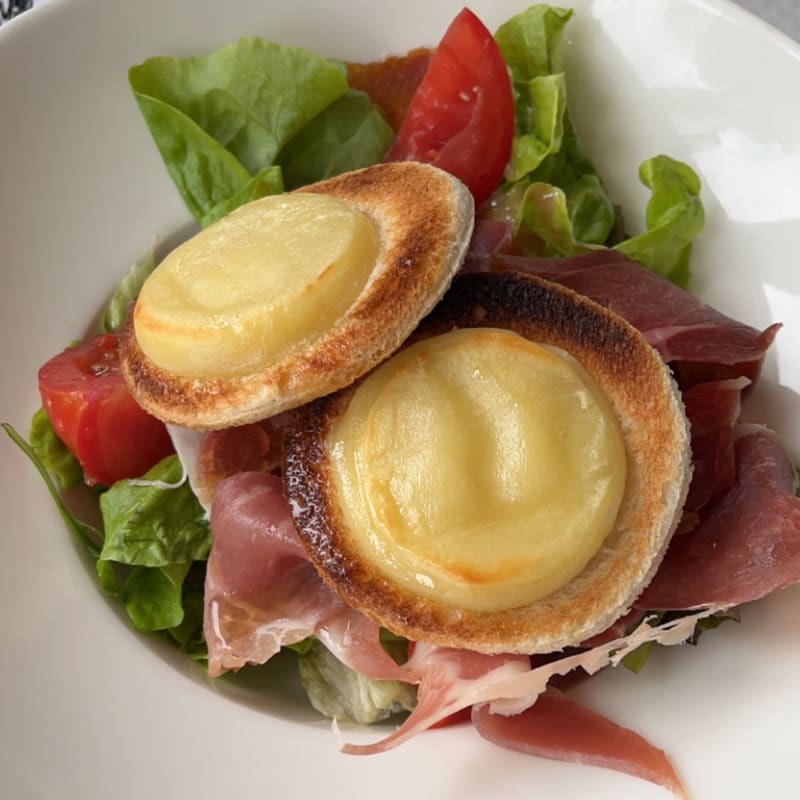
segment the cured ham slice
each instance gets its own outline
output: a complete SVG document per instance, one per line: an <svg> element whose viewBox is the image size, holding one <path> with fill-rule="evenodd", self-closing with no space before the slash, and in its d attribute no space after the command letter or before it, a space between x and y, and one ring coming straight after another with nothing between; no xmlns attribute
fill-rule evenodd
<svg viewBox="0 0 800 800"><path fill-rule="evenodd" d="M214 677L247 664L265 663L284 645L292 644L316 634L343 663L368 677L391 679L401 677L397 666L380 645L379 627L345 605L321 579L307 557L295 529L279 477L262 472L242 472L223 480L214 491L211 516L212 544L206 572L204 627L209 657L209 674Z"/></svg>
<svg viewBox="0 0 800 800"><path fill-rule="evenodd" d="M341 602L319 578L314 568L308 561L297 537L279 479L265 473L252 472L238 474L221 483L215 491L211 514L212 546L208 561L205 588L204 632L209 652L209 674L214 677L229 669L236 669L248 663L264 663L284 645L298 642L312 634L319 625L339 610Z"/></svg>
<svg viewBox="0 0 800 800"><path fill-rule="evenodd" d="M581 705L557 689L548 688L529 709L513 716L491 714L487 705L473 706L472 721L480 735L498 745L510 749L555 760L581 763L608 768L627 773L665 787L682 799L687 796L673 767L665 753L634 732Z"/></svg>
<svg viewBox="0 0 800 800"><path fill-rule="evenodd" d="M352 88L366 93L372 102L380 107L387 121L395 132L399 130L408 106L428 67L432 51L425 48L418 48L403 56L392 56L380 62L373 62L365 64L351 63L347 65L349 83Z"/></svg>
<svg viewBox="0 0 800 800"><path fill-rule="evenodd" d="M207 570L205 632L209 653L209 673L215 676L248 663L264 663L283 646L315 634L341 662L370 678L402 681L418 685L418 703L405 722L393 733L378 742L363 745L343 744L342 751L355 754L379 753L391 748L457 712L477 704L492 704L478 713L518 714L536 703L553 677L573 673L580 667L590 674L620 660L647 640L677 645L692 633L697 619L713 609L653 628L645 620L632 634L602 644L581 653L534 666L526 655L489 655L417 643L410 659L403 665L396 664L381 647L378 627L364 616L344 605L319 577L303 551L278 477L264 472L244 472L222 480L214 492L211 517L213 543ZM668 784L669 767L659 763L647 743L633 747L640 740L628 731L628 754L617 762L610 758L603 764ZM590 750L584 759L595 764L600 756ZM549 745L554 752L564 751L557 738ZM573 752L585 750L585 740L574 745ZM495 727L504 725L501 719L491 721Z"/></svg>
<svg viewBox="0 0 800 800"><path fill-rule="evenodd" d="M697 512L709 503L717 500L733 486L735 479L733 432L740 414L742 391L750 384L746 377L722 381L712 381L696 385L682 393L687 416L690 422L693 469L693 475L684 509L684 516L696 517ZM681 530L686 530L691 525L682 525Z"/></svg>
<svg viewBox="0 0 800 800"><path fill-rule="evenodd" d="M702 514L698 526L688 534L673 538L664 560L654 579L637 601L637 607L651 609L685 609L708 603L731 606L759 599L776 590L800 581L800 500L795 496L796 478L793 466L776 435L766 429L754 426L740 426L735 433L736 481L732 489L715 505Z"/></svg>
<svg viewBox="0 0 800 800"><path fill-rule="evenodd" d="M513 245L513 227L511 223L504 220L476 219L470 244L460 271L463 273L481 271L489 259L503 252L507 252Z"/></svg>
<svg viewBox="0 0 800 800"><path fill-rule="evenodd" d="M490 712L505 715L519 714L534 705L547 688L549 682L553 677L566 675L580 667L591 675L607 666L616 665L629 653L650 640L670 646L683 643L692 633L698 620L719 610L713 606L654 627L645 620L630 634L585 651L534 666L525 656L484 655L468 651L427 646L417 643L412 658L403 666L409 682L419 684L418 705L405 722L393 733L379 741L364 745L348 743L342 745L343 752L354 754L375 754L393 748L439 721L469 706L488 702Z"/></svg>
<svg viewBox="0 0 800 800"><path fill-rule="evenodd" d="M642 332L647 340L672 367L679 383L684 389L701 382L744 377L753 382L757 379L765 353L780 327L777 323L760 332L752 327L723 315L694 296L614 250L601 249L587 254L566 258L533 258L499 253L488 256L481 265L469 258L470 269L486 271L510 269L531 273L558 282L600 303L624 318Z"/></svg>
<svg viewBox="0 0 800 800"><path fill-rule="evenodd" d="M375 743L360 745L349 743L342 745L342 751L350 754L367 755L383 752L396 746L456 712L482 701L493 695L493 686L512 676L529 671L530 662L527 656L486 655L470 651L435 647L417 643L412 657L402 668L405 681L418 684L417 705L407 719L394 733Z"/></svg>

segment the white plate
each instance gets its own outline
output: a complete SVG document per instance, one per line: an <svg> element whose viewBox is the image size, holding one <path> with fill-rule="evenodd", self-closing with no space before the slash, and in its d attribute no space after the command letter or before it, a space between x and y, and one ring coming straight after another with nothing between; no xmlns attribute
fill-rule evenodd
<svg viewBox="0 0 800 800"><path fill-rule="evenodd" d="M0 443L0 505L4 519L0 545L0 796L7 798L217 798L221 797L440 798L665 798L666 791L606 770L543 761L497 749L466 727L429 733L386 755L359 759L339 754L329 728L301 704L276 692L213 687L194 666L160 643L134 634L92 583L92 569L66 531L33 470L5 437ZM44 360L84 331L121 274L149 245L154 235L167 239L189 220L126 87L126 68L154 54L198 54L245 34L256 34L338 57L367 59L435 41L462 3L416 0L383 5L362 0L253 2L56 0L0 30L0 251L2 255L2 417L24 430L37 403L35 370ZM636 165L647 156L663 151L692 162L704 180L708 228L696 249L694 289L721 309L759 326L777 318L785 323L753 403L784 436L794 457L800 455L800 273L795 264L800 245L800 63L794 45L739 9L717 0L584 0L569 28L568 54L575 121L617 201L625 205L631 227L639 224L645 195L636 180ZM660 651L639 677L621 670L601 676L580 691L586 701L668 750L694 800L786 797L797 776L796 720L800 719L800 586L745 609L743 625L727 624L694 647ZM492 28L524 6L520 0L477 0L471 5Z"/></svg>

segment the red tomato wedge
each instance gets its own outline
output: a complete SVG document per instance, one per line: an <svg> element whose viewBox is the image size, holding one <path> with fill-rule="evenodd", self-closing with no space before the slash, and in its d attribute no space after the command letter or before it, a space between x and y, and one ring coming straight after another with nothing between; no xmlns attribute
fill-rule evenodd
<svg viewBox="0 0 800 800"><path fill-rule="evenodd" d="M39 370L38 379L43 406L57 435L77 458L83 468L86 483L110 486L119 479L139 477L174 450L165 425L141 409L128 392L119 369L118 338L115 334L105 334L69 348L50 360Z"/></svg>
<svg viewBox="0 0 800 800"><path fill-rule="evenodd" d="M494 38L479 19L469 9L463 9L447 29L409 106L396 139L386 158L387 161L413 160L432 164L462 180L472 192L477 206L487 199L500 182L510 156L514 129L514 104L508 70Z"/></svg>

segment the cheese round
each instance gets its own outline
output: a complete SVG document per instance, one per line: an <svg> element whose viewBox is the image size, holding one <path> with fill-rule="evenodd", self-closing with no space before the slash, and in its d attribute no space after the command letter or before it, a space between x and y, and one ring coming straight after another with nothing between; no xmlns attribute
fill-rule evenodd
<svg viewBox="0 0 800 800"><path fill-rule="evenodd" d="M560 349L531 341L509 330L476 328L457 330L417 342L382 365L358 386L345 412L333 423L327 437L333 487L350 547L397 585L455 608L496 611L532 604L559 589L582 571L614 527L627 480L625 447L619 424L607 398L578 361Z"/></svg>
<svg viewBox="0 0 800 800"><path fill-rule="evenodd" d="M259 370L318 337L335 323L361 293L379 253L379 232L366 214L344 200L324 194L299 193L271 196L249 203L207 228L169 254L145 282L134 312L134 331L142 352L158 367L180 376L226 378Z"/></svg>

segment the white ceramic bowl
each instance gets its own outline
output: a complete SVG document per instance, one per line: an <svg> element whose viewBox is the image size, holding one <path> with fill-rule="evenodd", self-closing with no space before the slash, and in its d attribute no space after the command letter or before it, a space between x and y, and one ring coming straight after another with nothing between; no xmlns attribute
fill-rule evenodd
<svg viewBox="0 0 800 800"><path fill-rule="evenodd" d="M429 733L386 755L368 758L342 756L328 727L294 695L281 669L265 668L242 685L211 684L198 668L158 641L134 634L94 585L91 566L58 517L38 476L5 436L0 443L0 505L4 519L0 545L0 796L7 798L261 798L265 797L396 798L664 798L665 790L611 771L544 761L495 748L464 727ZM112 3L95 0L55 0L0 29L0 247L3 275L1 327L2 417L24 431L38 402L34 372L43 361L85 331L123 271L158 237L164 241L185 229L189 219L159 159L127 86L126 68L152 55L200 54L246 33L304 46L327 55L366 60L436 42L461 2L365 2L158 0ZM695 249L693 289L727 313L759 326L776 319L786 323L746 414L771 422L796 458L800 453L800 273L795 264L800 245L800 58L794 44L724 0L577 0L568 38L571 102L577 127L633 228L639 226L646 193L636 181L636 165L646 157L663 151L692 163L703 179L708 228ZM727 624L694 647L658 651L639 677L621 670L605 673L579 690L581 698L668 751L694 800L789 797L797 780L796 720L800 718L800 586L744 609L742 625ZM492 28L524 7L519 0L477 0L471 6Z"/></svg>

